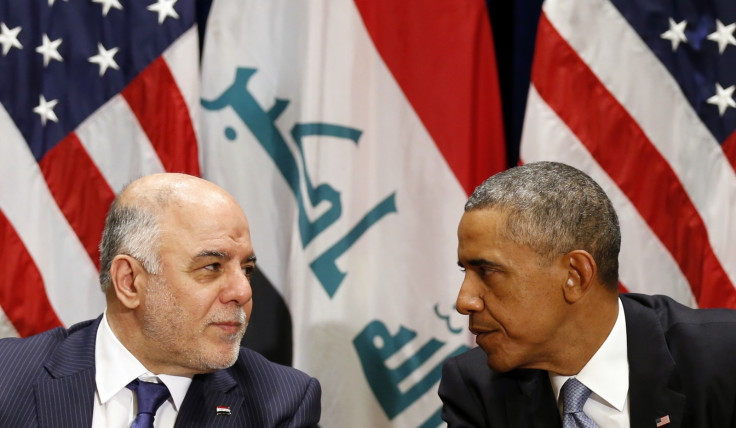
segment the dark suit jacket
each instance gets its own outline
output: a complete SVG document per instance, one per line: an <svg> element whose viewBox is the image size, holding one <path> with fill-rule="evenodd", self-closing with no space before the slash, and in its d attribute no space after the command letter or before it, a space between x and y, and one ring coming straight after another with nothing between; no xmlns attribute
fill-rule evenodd
<svg viewBox="0 0 736 428"><path fill-rule="evenodd" d="M655 428L658 417L669 416L671 422L664 428L736 427L736 311L724 309L710 310L696 310L685 307L665 296L621 295L626 320L629 372L630 419L632 428ZM505 373L495 373L486 365L486 354L478 347L445 362L438 394L443 401L442 418L452 427L530 428L535 427L561 427L561 422L547 372L540 370L515 370Z"/></svg>
<svg viewBox="0 0 736 428"><path fill-rule="evenodd" d="M0 339L0 427L86 427L91 426L95 388L95 343L97 328L101 318L74 325L69 329L57 328L26 339ZM240 356L233 367L194 377L177 417L176 427L290 427L315 426L319 420L321 389L318 381L295 369L272 363L253 351L241 347ZM216 406L229 406L232 414L228 416L216 414Z"/></svg>

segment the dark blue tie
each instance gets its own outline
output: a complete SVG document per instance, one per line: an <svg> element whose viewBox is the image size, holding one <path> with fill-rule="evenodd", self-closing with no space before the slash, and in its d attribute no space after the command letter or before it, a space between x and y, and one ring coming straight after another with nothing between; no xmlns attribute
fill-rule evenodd
<svg viewBox="0 0 736 428"><path fill-rule="evenodd" d="M156 383L141 381L136 379L127 385L128 388L136 392L138 408L138 413L130 428L153 428L153 422L157 410L167 399L170 395L168 388L162 383Z"/></svg>
<svg viewBox="0 0 736 428"><path fill-rule="evenodd" d="M563 399L563 428L597 428L597 426L583 411L583 406L591 394L591 390L575 378L569 378L562 387L561 391L561 395Z"/></svg>

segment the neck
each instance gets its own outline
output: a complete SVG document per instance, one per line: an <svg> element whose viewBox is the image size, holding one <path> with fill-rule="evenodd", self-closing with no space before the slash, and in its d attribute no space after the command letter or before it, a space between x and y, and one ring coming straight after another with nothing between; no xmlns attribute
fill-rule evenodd
<svg viewBox="0 0 736 428"><path fill-rule="evenodd" d="M586 301L589 296L591 301L586 302L580 301L573 310L567 330L560 341L560 352L554 353L560 357L556 358L548 364L543 369L557 374L569 376L578 374L599 349L608 337L616 322L618 315L618 294L606 290L601 287L600 293L595 292L591 296L586 295Z"/></svg>

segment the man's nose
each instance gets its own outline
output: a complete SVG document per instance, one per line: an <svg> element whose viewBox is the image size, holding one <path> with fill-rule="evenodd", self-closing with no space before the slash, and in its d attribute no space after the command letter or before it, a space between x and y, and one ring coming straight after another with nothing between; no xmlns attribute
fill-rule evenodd
<svg viewBox="0 0 736 428"><path fill-rule="evenodd" d="M229 273L221 295L221 299L223 303L235 302L240 306L244 305L252 299L252 290L249 278L248 278L245 273L239 268Z"/></svg>
<svg viewBox="0 0 736 428"><path fill-rule="evenodd" d="M483 301L479 293L478 287L474 280L470 277L469 273L466 273L459 292L456 303L456 307L458 312L465 315L468 315L472 312L477 312L483 310Z"/></svg>

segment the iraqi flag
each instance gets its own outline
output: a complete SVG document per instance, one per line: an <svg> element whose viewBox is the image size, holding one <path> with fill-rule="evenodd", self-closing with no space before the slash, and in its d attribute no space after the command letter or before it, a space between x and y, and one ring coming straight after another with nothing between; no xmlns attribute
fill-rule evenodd
<svg viewBox="0 0 736 428"><path fill-rule="evenodd" d="M490 27L484 1L357 1L216 0L207 23L202 64L202 174L231 192L246 210L261 274L287 306L293 333L275 333L275 342L293 343L293 365L321 380L324 426L409 426L435 427L442 425L437 388L442 360L467 349L471 343L466 320L453 309L462 276L456 265L456 230L468 193L486 177L505 168L504 140ZM270 308L259 305L258 289L254 293L254 320ZM261 324L245 335L262 335L269 326Z"/></svg>

